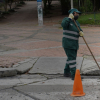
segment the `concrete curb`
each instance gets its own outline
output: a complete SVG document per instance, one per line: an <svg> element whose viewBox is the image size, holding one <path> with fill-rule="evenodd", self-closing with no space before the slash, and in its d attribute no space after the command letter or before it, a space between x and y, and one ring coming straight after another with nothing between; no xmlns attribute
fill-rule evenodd
<svg viewBox="0 0 100 100"><path fill-rule="evenodd" d="M35 57L28 59L27 59L23 61L19 62L17 62L19 63L15 65L14 64L12 68L0 68L0 77L5 77L14 76L18 74L22 74L27 72L27 71L31 69L36 62L38 58L33 58Z"/></svg>
<svg viewBox="0 0 100 100"><path fill-rule="evenodd" d="M13 76L17 75L17 70L14 68L0 68L0 77L6 77Z"/></svg>
<svg viewBox="0 0 100 100"><path fill-rule="evenodd" d="M29 69L31 69L37 60L37 58L33 58L35 59L26 59L26 61L20 62L19 63L20 65L16 67L17 73L20 74L26 73Z"/></svg>
<svg viewBox="0 0 100 100"><path fill-rule="evenodd" d="M91 76L94 75L92 76L96 75L100 75L100 71L94 60L89 60L85 58L84 58L81 70L81 74L84 75L89 75ZM97 63L100 65L100 62Z"/></svg>

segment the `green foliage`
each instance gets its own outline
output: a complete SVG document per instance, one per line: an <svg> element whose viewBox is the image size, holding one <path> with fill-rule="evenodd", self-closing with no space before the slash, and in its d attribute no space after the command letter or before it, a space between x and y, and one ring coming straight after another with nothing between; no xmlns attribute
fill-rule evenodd
<svg viewBox="0 0 100 100"><path fill-rule="evenodd" d="M93 5L91 1L92 0L85 0L86 8L87 8L87 12L94 10L93 9Z"/></svg>
<svg viewBox="0 0 100 100"><path fill-rule="evenodd" d="M93 2L92 4L91 0L84 0L84 5L80 6L79 10L80 8L80 11L85 12L89 12L93 11Z"/></svg>
<svg viewBox="0 0 100 100"><path fill-rule="evenodd" d="M100 13L96 14L98 13L94 14L83 14L79 17L78 22L81 24L85 24L96 25L100 25Z"/></svg>
<svg viewBox="0 0 100 100"><path fill-rule="evenodd" d="M76 8L80 10L82 12L89 12L93 11L93 4L92 0L73 0L74 4L74 8ZM80 1L80 2L79 3L79 1Z"/></svg>
<svg viewBox="0 0 100 100"><path fill-rule="evenodd" d="M84 6L83 6L79 7L79 8L81 12L85 12L86 10Z"/></svg>
<svg viewBox="0 0 100 100"><path fill-rule="evenodd" d="M59 0L61 4L62 13L63 15L67 15L68 13L69 8L70 10L70 0Z"/></svg>

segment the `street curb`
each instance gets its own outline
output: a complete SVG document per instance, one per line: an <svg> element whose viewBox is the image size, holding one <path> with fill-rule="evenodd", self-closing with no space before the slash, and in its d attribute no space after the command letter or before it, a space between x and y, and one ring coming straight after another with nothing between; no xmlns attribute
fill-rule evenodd
<svg viewBox="0 0 100 100"><path fill-rule="evenodd" d="M0 68L0 77L7 77L14 76L18 74L23 74L27 72L27 71L31 69L38 59L39 58L33 58L35 57L28 59L23 60L25 61L17 62L19 63L15 65L14 64L12 68Z"/></svg>
<svg viewBox="0 0 100 100"><path fill-rule="evenodd" d="M99 76L100 75L100 71L97 65L94 60L90 60L85 58L84 59L81 70L81 74L84 75L97 76ZM100 62L96 62L99 64L100 66Z"/></svg>
<svg viewBox="0 0 100 100"><path fill-rule="evenodd" d="M17 75L17 70L14 68L0 68L0 77L8 77Z"/></svg>
<svg viewBox="0 0 100 100"><path fill-rule="evenodd" d="M31 69L37 60L37 58L33 59L29 59L31 60L26 59L26 63L24 60L24 63L19 62L20 64L20 65L16 67L17 72L18 74L22 74L26 73L29 69Z"/></svg>

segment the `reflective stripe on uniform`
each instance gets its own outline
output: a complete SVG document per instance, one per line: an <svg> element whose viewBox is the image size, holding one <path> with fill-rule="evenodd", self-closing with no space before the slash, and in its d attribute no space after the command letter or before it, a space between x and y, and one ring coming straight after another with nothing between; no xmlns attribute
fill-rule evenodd
<svg viewBox="0 0 100 100"><path fill-rule="evenodd" d="M78 40L78 38L66 35L64 35L62 36L69 39Z"/></svg>
<svg viewBox="0 0 100 100"><path fill-rule="evenodd" d="M72 31L67 30L63 30L63 32L69 33L77 35L79 35L79 33Z"/></svg>
<svg viewBox="0 0 100 100"><path fill-rule="evenodd" d="M72 60L70 61L65 62L67 63L67 64L76 62L76 60Z"/></svg>
<svg viewBox="0 0 100 100"><path fill-rule="evenodd" d="M76 63L75 65L69 65L70 68L72 68L76 67Z"/></svg>

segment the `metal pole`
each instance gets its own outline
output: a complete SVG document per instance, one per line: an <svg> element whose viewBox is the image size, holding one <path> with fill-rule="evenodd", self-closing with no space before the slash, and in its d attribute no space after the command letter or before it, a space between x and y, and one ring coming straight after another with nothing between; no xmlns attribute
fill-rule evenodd
<svg viewBox="0 0 100 100"><path fill-rule="evenodd" d="M37 6L38 18L38 24L39 26L43 26L43 15L42 4L42 0L37 0Z"/></svg>
<svg viewBox="0 0 100 100"><path fill-rule="evenodd" d="M73 0L71 0L71 10L73 7Z"/></svg>
<svg viewBox="0 0 100 100"><path fill-rule="evenodd" d="M92 52L86 41L84 37L82 36L83 39L88 48L94 59L99 69L100 69L100 68ZM74 19L74 22L76 26L80 33L80 30L75 21Z"/></svg>

